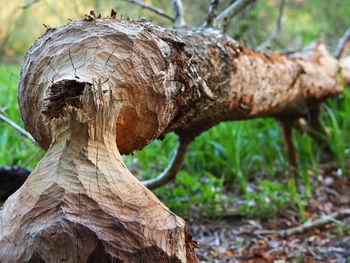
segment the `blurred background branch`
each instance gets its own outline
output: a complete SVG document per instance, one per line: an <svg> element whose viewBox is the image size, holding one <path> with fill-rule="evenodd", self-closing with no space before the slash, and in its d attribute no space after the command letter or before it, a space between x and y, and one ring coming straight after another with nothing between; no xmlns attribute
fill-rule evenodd
<svg viewBox="0 0 350 263"><path fill-rule="evenodd" d="M267 48L276 37L279 32L280 32L282 26L282 22L283 12L285 5L285 0L280 0L279 11L275 29L271 32L267 39L256 48L258 50L263 50Z"/></svg>
<svg viewBox="0 0 350 263"><path fill-rule="evenodd" d="M33 0L31 1L30 1L23 6L23 7L21 8L26 9L30 7L34 4L42 0Z"/></svg>
<svg viewBox="0 0 350 263"><path fill-rule="evenodd" d="M72 20L81 18L90 10L94 10L104 16L109 15L111 7L115 9L120 16L135 18L143 17L155 24L162 26L171 27L176 20L179 26L184 26L185 22L187 27L220 23L226 28L229 35L251 48L285 49L292 50L299 49L313 40L323 36L328 47L335 49L338 37L349 27L348 17L350 12L350 6L348 1L334 0L330 3L323 0L308 1L304 0L268 0L264 1L242 0L231 1L203 0L186 0L182 1L174 0L67 0L51 0L0 0L0 7L0 62L19 64L24 53L35 39L45 32L44 24L51 26L57 26ZM209 16L208 7L212 8ZM280 30L283 23L283 31Z"/></svg>
<svg viewBox="0 0 350 263"><path fill-rule="evenodd" d="M142 1L136 0L123 0L139 6L142 8L147 9L153 12L170 20L173 22L175 21L175 18L170 15L163 10L157 7L146 3Z"/></svg>
<svg viewBox="0 0 350 263"><path fill-rule="evenodd" d="M340 38L336 47L335 53L335 57L338 59L344 58L350 46L350 26L341 38Z"/></svg>

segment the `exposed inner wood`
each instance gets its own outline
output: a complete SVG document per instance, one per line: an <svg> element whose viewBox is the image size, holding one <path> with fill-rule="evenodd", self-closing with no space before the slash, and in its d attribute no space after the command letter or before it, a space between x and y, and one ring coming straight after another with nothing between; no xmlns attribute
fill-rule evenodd
<svg viewBox="0 0 350 263"><path fill-rule="evenodd" d="M0 213L0 263L40 262L85 262L172 262L196 262L194 246L183 219L179 218L160 202L155 195L140 183L127 169L116 146L115 120L120 110L110 94L96 88L96 84L83 87L79 84L71 89L79 89L82 95L70 100L62 107L52 112L45 113L50 126L53 139L49 150L21 188L8 199ZM56 103L56 96L54 96L50 103ZM64 90L66 87L55 87ZM73 85L72 81L66 84ZM186 259L191 257L192 261Z"/></svg>

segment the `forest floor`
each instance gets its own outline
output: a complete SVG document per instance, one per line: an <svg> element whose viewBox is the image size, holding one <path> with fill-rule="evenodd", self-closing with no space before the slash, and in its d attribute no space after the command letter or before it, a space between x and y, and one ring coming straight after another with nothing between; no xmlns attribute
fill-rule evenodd
<svg viewBox="0 0 350 263"><path fill-rule="evenodd" d="M298 234L287 237L282 237L275 234L260 234L261 230L280 230L292 228L303 224L298 209L291 207L266 219L243 218L239 213L212 218L200 217L191 219L190 223L192 232L199 245L197 253L201 262L206 263L241 262L258 263L273 262L277 263L290 262L305 262L309 263L326 262L346 263L350 261L350 216L342 219L334 219L330 218L330 222L320 227ZM318 186L304 209L308 221L313 221L337 211L349 208L350 200L350 178L344 178L335 166L329 164L321 166L321 175L312 179L318 181Z"/></svg>
<svg viewBox="0 0 350 263"><path fill-rule="evenodd" d="M304 220L299 209L294 205L290 205L276 213L272 212L264 217L247 217L247 213L237 212L241 201L237 198L217 216L208 217L191 215L187 220L190 225L193 237L198 243L197 255L202 263L266 263L271 262L276 263L293 262L318 263L322 262L337 263L350 263L350 176L343 175L335 165L325 164L319 166L320 172L318 176L310 174L310 183L314 189L304 208ZM327 219L329 223L289 236L282 236L275 233L261 233L267 230L282 231L290 229L316 221L321 218ZM342 219L328 216L338 211L348 211ZM249 187L253 189L258 187L260 177L256 176L255 181L249 182ZM8 178L5 176L0 177L0 197L5 197L1 195L7 182L2 182L1 178ZM231 188L229 194L239 198L239 189L234 192ZM16 188L22 185L21 180Z"/></svg>

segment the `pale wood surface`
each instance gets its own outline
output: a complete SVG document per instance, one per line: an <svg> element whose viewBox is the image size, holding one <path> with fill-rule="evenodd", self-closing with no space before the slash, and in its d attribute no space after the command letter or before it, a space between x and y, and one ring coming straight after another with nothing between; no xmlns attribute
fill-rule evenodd
<svg viewBox="0 0 350 263"><path fill-rule="evenodd" d="M194 253L186 250L186 227L185 222L174 214L158 200L156 196L139 182L127 169L118 151L115 141L115 121L120 109L116 108L113 99L108 100L108 93L104 95L93 86L85 86L79 107L66 106L58 119L47 116L54 139L47 153L22 187L8 199L0 213L0 262L5 263L37 262L39 258L48 263L63 262L114 262L112 258L122 260L122 262L188 262L186 253ZM90 261L97 254L99 259Z"/></svg>

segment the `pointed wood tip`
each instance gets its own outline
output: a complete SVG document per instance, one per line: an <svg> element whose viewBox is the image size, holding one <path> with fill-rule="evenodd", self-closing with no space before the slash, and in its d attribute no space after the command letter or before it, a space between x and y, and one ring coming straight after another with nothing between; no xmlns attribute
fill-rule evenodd
<svg viewBox="0 0 350 263"><path fill-rule="evenodd" d="M113 9L111 9L110 18L112 19L116 19L117 12Z"/></svg>

